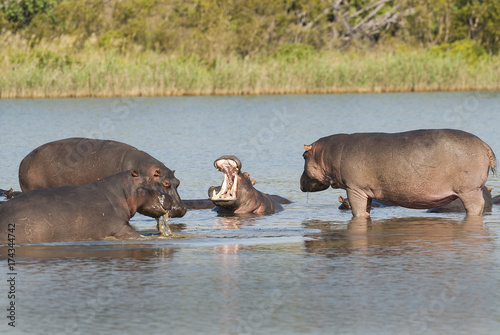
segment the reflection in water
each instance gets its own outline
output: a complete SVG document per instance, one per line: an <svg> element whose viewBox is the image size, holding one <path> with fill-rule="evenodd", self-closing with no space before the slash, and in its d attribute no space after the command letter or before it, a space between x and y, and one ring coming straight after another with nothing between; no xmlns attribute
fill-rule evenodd
<svg viewBox="0 0 500 335"><path fill-rule="evenodd" d="M494 265L494 255L491 245L492 237L482 218L466 218L462 220L452 220L439 217L411 217L383 220L352 220L343 226L330 221L308 220L302 223L307 227L319 229L323 232L304 242L308 253L329 259L326 263L331 267L332 280L325 279L324 275L326 271L324 267L314 267L309 269L311 299L322 293L313 287L325 281L331 282L331 289L344 292L334 295L346 303L345 308L356 314L359 321L354 328L346 327L350 332L361 333L379 318L377 310L390 309L395 313L386 317L390 332L417 334L448 332L455 332L455 328L446 328L436 320L446 319L465 320L486 301L498 305L485 287L492 289L491 274L499 269ZM469 323L468 329L481 329L485 326L476 320ZM387 292L392 292L393 296L387 301ZM319 275L324 280L317 280Z"/></svg>
<svg viewBox="0 0 500 335"><path fill-rule="evenodd" d="M219 229L240 229L241 226L249 227L253 226L258 216L252 215L246 215L240 216L233 215L229 216L217 216L214 221L215 221L214 228Z"/></svg>
<svg viewBox="0 0 500 335"><path fill-rule="evenodd" d="M127 246L112 244L103 244L100 246L96 244L83 244L49 245L45 244L25 245L16 247L15 252L16 257L32 259L34 261L41 261L41 259L60 258L83 259L124 259L145 260L159 258L171 258L177 250L176 248L163 248L145 247L141 245L127 245ZM9 247L5 246L0 246L0 255L6 255Z"/></svg>
<svg viewBox="0 0 500 335"><path fill-rule="evenodd" d="M222 303L220 305L219 312L220 316L219 320L220 333L223 333L229 329L234 328L234 325L237 321L235 316L240 314L240 305L241 303L239 299L240 294L239 290L240 284L240 261L238 253L242 248L238 243L233 245L224 245L219 247L215 247L214 250L220 259L220 282Z"/></svg>
<svg viewBox="0 0 500 335"><path fill-rule="evenodd" d="M483 244L484 240L478 237L488 237L488 228L484 225L482 217L466 217L462 220L453 220L437 217L408 217L382 220L361 219L355 218L348 222L347 227L339 228L339 225L327 221L309 220L302 223L306 227L319 229L323 232L320 236L305 242L308 251L318 253L324 253L330 256L335 256L338 247L341 253L360 252L383 248L384 254L398 253L404 250L410 251L418 247L438 247L444 250L456 249L464 239L471 243Z"/></svg>

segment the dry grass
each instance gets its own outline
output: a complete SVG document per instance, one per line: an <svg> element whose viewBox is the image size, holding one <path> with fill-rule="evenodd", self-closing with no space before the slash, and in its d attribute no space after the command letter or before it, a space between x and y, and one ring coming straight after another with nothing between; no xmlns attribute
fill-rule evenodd
<svg viewBox="0 0 500 335"><path fill-rule="evenodd" d="M0 42L0 98L147 96L263 94L370 92L433 91L468 90L500 90L500 56L483 56L476 59L468 59L460 55L437 54L427 50L374 51L365 53L332 51L318 52L301 58L255 57L244 60L239 57L220 57L210 63L197 57L184 57L149 52L131 51L125 54L101 50L91 45L75 53L69 52L72 42L69 38L40 44L35 48L29 48L26 42L11 36L3 36Z"/></svg>

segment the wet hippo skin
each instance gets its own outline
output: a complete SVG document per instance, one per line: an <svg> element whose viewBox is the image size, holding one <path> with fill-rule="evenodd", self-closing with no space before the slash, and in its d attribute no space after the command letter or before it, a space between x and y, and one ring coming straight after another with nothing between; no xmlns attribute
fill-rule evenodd
<svg viewBox="0 0 500 335"><path fill-rule="evenodd" d="M460 213L465 212L465 208L462 201L458 198L446 205L434 208L428 209L427 212L432 213ZM485 202L483 212L488 212L492 210L493 201L492 200L491 191L492 189L485 186L483 188L483 197ZM341 210L351 210L351 207L348 198L344 198L341 196L339 196L339 202L342 204L337 207ZM371 208L382 207L390 207L395 205L389 203L373 199L371 203Z"/></svg>
<svg viewBox="0 0 500 335"><path fill-rule="evenodd" d="M463 203L459 197L448 204L438 207L427 210L427 212L432 213L451 213L453 212L458 213L465 212L465 208ZM483 213L492 211L493 200L492 202L491 190L488 187L484 186L482 192L484 200L484 204Z"/></svg>
<svg viewBox="0 0 500 335"><path fill-rule="evenodd" d="M181 217L185 214L186 209L177 192L179 181L174 175L175 170L170 170L162 163L145 152L127 144L115 141L83 138L69 138L48 143L36 148L23 159L19 168L19 182L23 192L42 188L84 184L110 176L116 173L133 169L155 181L162 184L165 197L165 206L169 217Z"/></svg>
<svg viewBox="0 0 500 335"><path fill-rule="evenodd" d="M458 198L462 199L467 215L478 216L483 214L484 202L482 189L486 182L489 171L496 167L496 158L490 147L476 136L460 130L443 129L441 130L418 130L399 133L371 133L337 134L322 138L310 145L306 145L303 156L305 160L304 171L300 180L301 191L312 192L324 190L329 187L345 189L352 209L353 217L368 217L371 199L376 199L407 208L428 209L445 205Z"/></svg>
<svg viewBox="0 0 500 335"><path fill-rule="evenodd" d="M139 174L135 171L125 171L91 183L82 185L40 189L27 192L5 203L0 206L0 243L7 243L8 232L15 236L15 243L30 243L87 240L99 240L108 237L114 237L118 239L135 238L140 236L129 224L130 218L134 216L137 211L152 217L160 217L167 212L162 206L165 196L161 189L161 184L149 180L148 176Z"/></svg>
<svg viewBox="0 0 500 335"><path fill-rule="evenodd" d="M220 171L224 173L224 180L222 186L215 187L213 186L208 189L209 197L216 206L218 212L221 213L247 214L248 213L260 215L272 214L283 209L280 203L291 203L287 199L277 196L271 196L261 192L254 188L255 181L250 179L249 172L242 173L241 168L242 164L237 157L231 155L227 155L219 158L214 162L214 166Z"/></svg>
<svg viewBox="0 0 500 335"><path fill-rule="evenodd" d="M211 209L215 207L214 203L209 199L192 199L188 200L183 200L183 202L185 206L188 210L205 209Z"/></svg>

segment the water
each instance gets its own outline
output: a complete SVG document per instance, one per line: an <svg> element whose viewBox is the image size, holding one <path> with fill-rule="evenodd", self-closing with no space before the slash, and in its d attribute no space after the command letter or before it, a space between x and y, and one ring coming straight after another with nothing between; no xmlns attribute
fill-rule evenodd
<svg viewBox="0 0 500 335"><path fill-rule="evenodd" d="M1 333L60 334L194 334L498 334L500 327L500 241L500 205L481 220L464 220L464 214L429 214L424 211L399 208L374 208L368 227L351 219L351 214L337 210L339 195L346 196L343 190L329 190L308 195L300 191L298 181L303 168L303 146L332 133L376 131L392 132L423 128L457 128L476 134L500 154L499 113L500 93L464 93L365 94L227 97L176 97L168 98L98 99L0 100L0 160L2 168L0 188L18 188L17 169L23 157L40 144L66 137L83 136L123 141L150 153L176 172L181 182L179 193L183 199L206 198L207 187L222 183L223 175L214 169L213 161L223 154L235 154L242 162L244 171L250 172L259 190L287 197L295 202L276 215L254 218L221 218L210 210L189 211L183 218L170 219L174 232L185 237L173 240L149 237L139 241L111 241L52 243L16 247L16 328L8 326L7 249L0 246L0 269ZM154 230L155 221L137 214L131 222L140 231ZM500 193L500 178L491 175L487 184L495 195Z"/></svg>

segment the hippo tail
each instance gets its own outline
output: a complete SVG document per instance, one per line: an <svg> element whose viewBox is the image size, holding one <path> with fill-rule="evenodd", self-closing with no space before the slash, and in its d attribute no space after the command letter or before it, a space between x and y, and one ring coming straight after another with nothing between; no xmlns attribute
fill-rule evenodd
<svg viewBox="0 0 500 335"><path fill-rule="evenodd" d="M490 147L489 145L484 142L482 142L487 151L487 153L489 160L489 167L493 174L495 173L496 166L497 164L496 157L493 151Z"/></svg>

